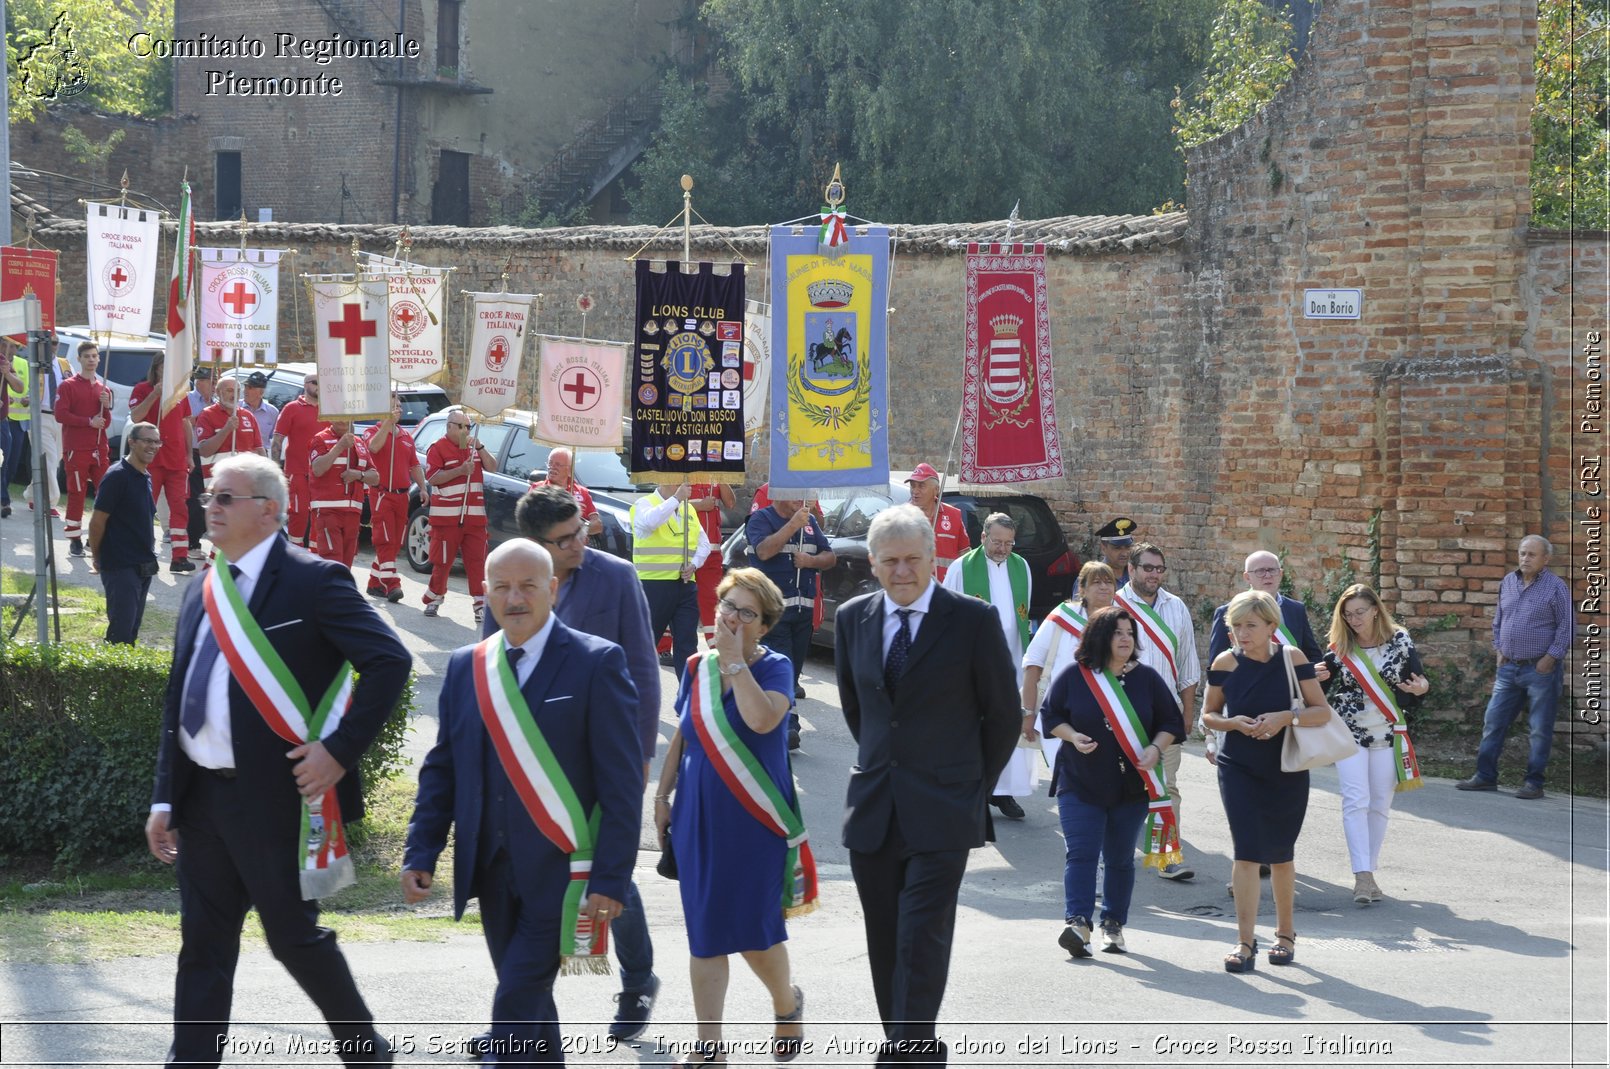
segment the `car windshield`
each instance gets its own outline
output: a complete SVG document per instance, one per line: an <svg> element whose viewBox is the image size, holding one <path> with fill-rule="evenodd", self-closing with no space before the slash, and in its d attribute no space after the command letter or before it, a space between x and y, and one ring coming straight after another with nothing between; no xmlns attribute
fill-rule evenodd
<svg viewBox="0 0 1610 1069"><path fill-rule="evenodd" d="M633 482L628 471L619 454L596 451L578 451L575 458L576 479L591 490L625 492L647 492L653 488L652 484L638 484Z"/></svg>
<svg viewBox="0 0 1610 1069"><path fill-rule="evenodd" d="M406 426L417 424L433 413L447 406L449 400L444 393L431 392L403 392L399 394L402 408L401 423Z"/></svg>

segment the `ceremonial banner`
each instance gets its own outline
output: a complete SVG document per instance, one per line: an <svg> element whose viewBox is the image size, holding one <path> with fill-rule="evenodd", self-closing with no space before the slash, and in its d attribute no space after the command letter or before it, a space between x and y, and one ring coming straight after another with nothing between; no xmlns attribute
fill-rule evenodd
<svg viewBox="0 0 1610 1069"><path fill-rule="evenodd" d="M147 341L153 313L159 230L158 212L87 201L87 288L89 327L93 336L118 340Z"/></svg>
<svg viewBox="0 0 1610 1069"><path fill-rule="evenodd" d="M960 482L977 485L1020 484L1062 478L1064 469L1053 395L1053 373L1043 245L975 245L967 246L965 294L965 355L961 441Z"/></svg>
<svg viewBox="0 0 1610 1069"><path fill-rule="evenodd" d="M472 301L471 319L473 331L466 357L466 366L460 404L487 419L499 419L506 409L518 404L517 389L527 327L534 295L502 293L466 293Z"/></svg>
<svg viewBox="0 0 1610 1069"><path fill-rule="evenodd" d="M279 263L283 250L260 249L200 248L200 345L203 362L217 364L274 365L277 361Z"/></svg>
<svg viewBox="0 0 1610 1069"><path fill-rule="evenodd" d="M187 396L195 360L195 340L194 325L197 319L193 248L194 236L194 221L190 187L187 181L182 181L180 214L177 222L166 311L162 393L155 415L149 422L157 423L181 402L186 403L186 415L189 414Z"/></svg>
<svg viewBox="0 0 1610 1069"><path fill-rule="evenodd" d="M0 248L0 301L8 301L34 295L40 302L41 326L45 332L53 331L55 327L55 314L57 253L53 250L5 246ZM20 344L26 343L27 339L25 332L9 336Z"/></svg>
<svg viewBox="0 0 1610 1069"><path fill-rule="evenodd" d="M600 448L615 452L621 448L624 385L629 343L593 341L539 335L539 397L537 417L532 426L531 438L553 445Z"/></svg>
<svg viewBox="0 0 1610 1069"><path fill-rule="evenodd" d="M887 324L890 230L881 226L852 227L845 242L825 256L816 231L796 234L791 226L774 226L771 231L772 343L770 487L773 498L812 497L858 489L888 492Z"/></svg>
<svg viewBox="0 0 1610 1069"><path fill-rule="evenodd" d="M307 276L314 309L315 345L319 379L319 416L328 420L387 419L391 409L389 363L381 323L386 311L387 291L384 278L341 276Z"/></svg>
<svg viewBox="0 0 1610 1069"><path fill-rule="evenodd" d="M667 262L660 271L644 259L636 264L636 355L632 371L634 406L630 466L634 479L671 484L691 482L741 484L745 473L743 362L744 265L734 262L726 275L715 274L713 263L698 263L696 273L684 273L678 261Z"/></svg>
<svg viewBox="0 0 1610 1069"><path fill-rule="evenodd" d="M769 423L771 368L770 342L771 321L770 304L749 299L746 303L743 352L743 401L745 417L744 428L746 434L756 434Z"/></svg>
<svg viewBox="0 0 1610 1069"><path fill-rule="evenodd" d="M445 283L449 269L429 267L402 260L359 252L363 270L386 276L389 292L388 321L390 356L393 380L405 383L422 382L441 372L445 366Z"/></svg>

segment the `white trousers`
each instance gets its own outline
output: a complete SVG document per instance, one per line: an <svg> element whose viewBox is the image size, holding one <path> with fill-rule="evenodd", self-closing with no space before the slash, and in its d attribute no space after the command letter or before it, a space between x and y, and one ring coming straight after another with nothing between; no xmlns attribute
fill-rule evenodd
<svg viewBox="0 0 1610 1069"><path fill-rule="evenodd" d="M49 495L50 507L56 507L60 499L60 490L57 478L57 471L62 459L62 446L61 425L51 416L41 422L43 445L43 453L46 460L46 475L47 491ZM27 478L27 488L24 495L27 502L32 505L34 492L34 474L30 472Z"/></svg>
<svg viewBox="0 0 1610 1069"><path fill-rule="evenodd" d="M1389 813L1396 787L1395 751L1390 746L1370 749L1360 748L1355 754L1336 763L1342 802L1342 819L1353 872L1376 872L1387 828Z"/></svg>

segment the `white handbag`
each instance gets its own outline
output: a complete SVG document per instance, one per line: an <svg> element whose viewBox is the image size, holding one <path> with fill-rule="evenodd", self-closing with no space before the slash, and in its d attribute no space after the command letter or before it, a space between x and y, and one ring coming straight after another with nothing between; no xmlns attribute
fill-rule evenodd
<svg viewBox="0 0 1610 1069"><path fill-rule="evenodd" d="M1346 724L1332 709L1323 724L1298 726L1295 722L1286 731L1282 745L1281 766L1283 772L1295 773L1333 764L1356 753L1359 746ZM1293 712L1299 712L1306 707L1294 669L1290 647L1282 644L1279 649L1285 665L1290 689Z"/></svg>

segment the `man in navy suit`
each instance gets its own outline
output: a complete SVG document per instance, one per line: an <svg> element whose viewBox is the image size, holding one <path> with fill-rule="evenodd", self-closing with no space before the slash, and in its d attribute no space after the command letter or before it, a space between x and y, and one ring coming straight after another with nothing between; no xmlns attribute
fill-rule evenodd
<svg viewBox="0 0 1610 1069"><path fill-rule="evenodd" d="M574 925L603 926L620 914L635 859L641 820L642 754L634 730L637 699L620 646L566 627L551 611L558 585L548 551L533 542L513 539L497 548L487 560L488 601L502 634L452 654L440 696L438 740L426 758L405 848L402 881L404 900L417 903L430 893L436 862L455 824L454 915L461 918L468 897L479 897L483 929L498 980L493 1002L493 1051L499 1064L530 1061L563 1063L553 986ZM568 800L562 809L596 818L585 897L575 917L565 908L565 895L582 848L566 850L561 840L581 829L566 825L562 813L542 800L555 797ZM518 741L510 727L527 737L538 734L561 774L518 760ZM512 685L485 669L496 649L512 671ZM518 685L518 703L503 687Z"/></svg>
<svg viewBox="0 0 1610 1069"><path fill-rule="evenodd" d="M301 877L303 803L334 791L346 822L363 815L357 763L396 706L413 662L393 631L358 592L347 569L292 547L280 534L286 516L287 486L278 468L265 458L246 454L218 463L204 499L209 536L230 570L246 616L230 618L272 652L233 638L204 605L204 591L224 581L209 574L186 591L180 611L147 837L152 854L178 868L182 936L175 995L175 1030L170 1062L217 1066L227 1033L241 928L249 907L259 912L269 947L329 1021L345 1062L390 1062L390 1047L378 1036L332 931L319 926L317 901L304 900ZM336 729L311 742L294 744L269 725L282 711L261 687L263 659L271 656L311 701L320 701L346 662L360 677Z"/></svg>
<svg viewBox="0 0 1610 1069"><path fill-rule="evenodd" d="M843 837L863 911L874 990L887 1041L876 1064L945 1064L947 1047L935 1039L935 1022L946 985L958 894L970 851L991 837L985 802L1016 746L1021 722L1015 670L995 609L982 601L952 593L933 581L934 529L915 505L883 510L873 521L868 537L873 572L884 589L846 602L835 614L836 667L842 710L859 748L847 795Z"/></svg>

